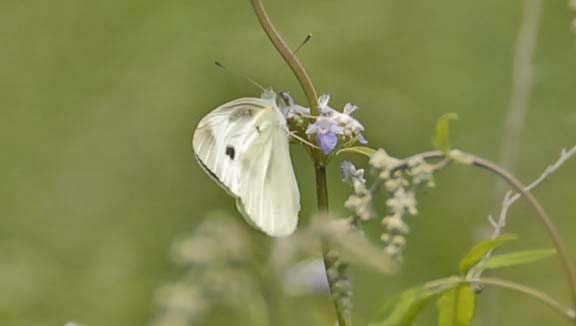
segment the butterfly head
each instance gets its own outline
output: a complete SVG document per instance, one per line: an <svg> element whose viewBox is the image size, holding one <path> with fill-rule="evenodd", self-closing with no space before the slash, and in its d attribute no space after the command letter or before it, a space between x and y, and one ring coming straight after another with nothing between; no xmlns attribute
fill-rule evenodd
<svg viewBox="0 0 576 326"><path fill-rule="evenodd" d="M261 99L273 102L276 106L276 98L277 96L275 92L272 88L266 88L261 95Z"/></svg>

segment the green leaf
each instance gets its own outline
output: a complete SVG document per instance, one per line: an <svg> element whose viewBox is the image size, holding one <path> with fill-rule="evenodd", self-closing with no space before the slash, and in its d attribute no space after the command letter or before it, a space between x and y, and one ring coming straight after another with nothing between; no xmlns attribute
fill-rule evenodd
<svg viewBox="0 0 576 326"><path fill-rule="evenodd" d="M444 150L442 151L447 151L450 149L449 140L449 124L451 120L458 120L458 115L454 113L443 114L437 121L436 124L436 132L435 137L433 141L433 146L437 149Z"/></svg>
<svg viewBox="0 0 576 326"><path fill-rule="evenodd" d="M444 293L437 301L438 315L438 326L470 326L474 316L475 308L475 295L469 285L462 285Z"/></svg>
<svg viewBox="0 0 576 326"><path fill-rule="evenodd" d="M492 256L486 263L483 267L486 269L494 269L513 266L535 262L552 256L556 254L556 251L553 249L543 249L541 250L534 250L522 251L506 254Z"/></svg>
<svg viewBox="0 0 576 326"><path fill-rule="evenodd" d="M393 304L388 304L387 308L390 310L385 320L379 325L384 326L390 326L395 325L406 326L411 325L419 312L430 300L434 295L425 289L419 288L414 288L405 291L398 297L394 300Z"/></svg>
<svg viewBox="0 0 576 326"><path fill-rule="evenodd" d="M353 147L343 148L337 151L335 155L339 155L342 153L350 152L364 155L368 157L372 157L372 155L377 151L369 147L363 146L355 146Z"/></svg>
<svg viewBox="0 0 576 326"><path fill-rule="evenodd" d="M501 246L506 243L517 239L517 236L512 234L508 234L506 235L502 235L496 238L483 241L475 245L461 261L460 260L459 269L460 273L465 274L473 267L480 262L483 257L489 252L500 247Z"/></svg>
<svg viewBox="0 0 576 326"><path fill-rule="evenodd" d="M431 300L433 297L458 286L461 282L460 277L451 277L442 279L430 282L420 286L411 288L394 297L387 301L385 305L381 309L378 315L385 319L381 322L370 325L377 326L407 326L411 325L418 314Z"/></svg>

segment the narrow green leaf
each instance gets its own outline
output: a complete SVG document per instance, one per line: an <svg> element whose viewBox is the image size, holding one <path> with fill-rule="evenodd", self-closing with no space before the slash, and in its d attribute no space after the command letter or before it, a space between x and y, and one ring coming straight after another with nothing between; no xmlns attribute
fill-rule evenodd
<svg viewBox="0 0 576 326"><path fill-rule="evenodd" d="M553 249L543 249L541 250L534 250L522 251L506 254L492 256L486 263L483 267L486 269L494 269L513 266L535 262L552 256L556 254L556 251Z"/></svg>
<svg viewBox="0 0 576 326"><path fill-rule="evenodd" d="M473 267L489 252L500 247L501 246L506 243L517 239L517 236L512 234L508 234L506 235L502 235L496 238L483 241L475 245L461 261L460 260L459 269L460 273L465 274Z"/></svg>
<svg viewBox="0 0 576 326"><path fill-rule="evenodd" d="M475 308L475 296L469 285L462 285L444 293L437 301L438 315L438 326L470 326L474 316Z"/></svg>
<svg viewBox="0 0 576 326"><path fill-rule="evenodd" d="M372 157L372 155L377 151L369 147L363 146L355 146L353 147L343 148L337 151L335 155L339 155L342 153L350 152L364 155L368 157Z"/></svg>
<svg viewBox="0 0 576 326"><path fill-rule="evenodd" d="M411 288L394 297L387 301L385 305L381 309L378 315L385 320L375 324L370 324L373 326L407 326L411 325L418 314L431 300L435 296L456 287L461 283L461 279L457 277L450 277L434 281L429 282L421 286Z"/></svg>
<svg viewBox="0 0 576 326"><path fill-rule="evenodd" d="M433 146L437 149L444 150L442 151L447 151L450 149L449 140L449 125L450 121L458 119L458 115L454 113L443 114L437 121L436 124L436 130L435 137L433 141Z"/></svg>
<svg viewBox="0 0 576 326"><path fill-rule="evenodd" d="M400 325L405 326L411 325L413 321L421 310L430 300L434 295L425 289L419 288L413 288L415 289L410 289L402 293L397 299L386 319L379 325L384 326Z"/></svg>

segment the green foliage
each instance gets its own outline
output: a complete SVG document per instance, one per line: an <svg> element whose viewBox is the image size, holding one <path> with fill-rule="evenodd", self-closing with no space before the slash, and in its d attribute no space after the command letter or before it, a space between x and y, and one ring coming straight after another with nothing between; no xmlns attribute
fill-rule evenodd
<svg viewBox="0 0 576 326"><path fill-rule="evenodd" d="M437 120L436 125L436 130L435 137L433 143L434 148L439 149L447 152L450 148L449 141L449 125L451 120L458 120L458 115L454 113L448 113L443 115Z"/></svg>
<svg viewBox="0 0 576 326"><path fill-rule="evenodd" d="M399 295L387 301L380 311L379 316L384 316L385 320L372 325L377 326L406 326L411 325L418 314L434 297L454 288L460 284L461 280L457 276L429 282L421 286L411 288L403 292Z"/></svg>
<svg viewBox="0 0 576 326"><path fill-rule="evenodd" d="M494 269L513 266L535 262L552 256L556 254L556 251L553 249L543 249L539 250L533 250L521 251L507 254L497 255L490 257L486 262L483 268L488 269Z"/></svg>
<svg viewBox="0 0 576 326"><path fill-rule="evenodd" d="M438 313L438 326L469 326L471 323L474 315L475 307L475 295L469 285L461 285L442 294L437 303Z"/></svg>
<svg viewBox="0 0 576 326"><path fill-rule="evenodd" d="M485 255L489 252L500 247L501 246L506 243L517 239L517 236L512 234L505 234L493 239L482 241L475 245L461 261L460 260L459 269L460 273L465 274L473 267L480 262Z"/></svg>
<svg viewBox="0 0 576 326"><path fill-rule="evenodd" d="M381 309L379 314L383 320L373 326L408 326L412 324L419 313L434 297L439 296L437 301L438 317L438 326L471 326L475 311L476 297L466 279L456 276L429 282L421 286L410 288L387 302ZM544 250L531 250L493 256L488 259L482 267L488 269L493 269L512 266L534 262L555 255L555 250L546 249ZM482 241L474 246L460 262L459 272L465 274L476 265L490 252L509 242L517 239L517 235L505 234L493 239Z"/></svg>
<svg viewBox="0 0 576 326"><path fill-rule="evenodd" d="M373 149L369 147L363 146L355 146L353 147L343 148L337 151L335 155L339 155L343 153L354 153L364 155L368 157L372 157L376 150Z"/></svg>

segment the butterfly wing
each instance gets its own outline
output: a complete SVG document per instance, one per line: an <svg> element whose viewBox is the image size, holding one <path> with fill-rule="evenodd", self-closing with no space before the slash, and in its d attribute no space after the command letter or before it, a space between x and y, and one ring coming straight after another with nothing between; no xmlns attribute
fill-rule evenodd
<svg viewBox="0 0 576 326"><path fill-rule="evenodd" d="M243 216L252 224L271 236L283 236L291 234L296 228L300 206L298 188L290 157L287 129L285 119L273 101L254 98L245 98L230 102L214 110L201 120L194 134L193 145L197 159L208 174L233 196L237 199L237 205Z"/></svg>

